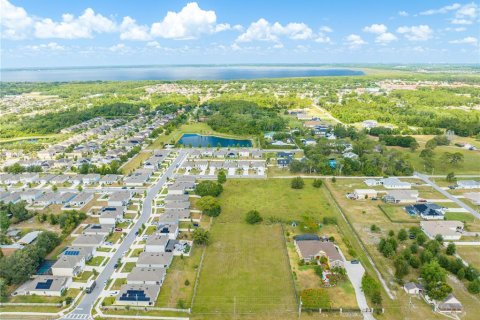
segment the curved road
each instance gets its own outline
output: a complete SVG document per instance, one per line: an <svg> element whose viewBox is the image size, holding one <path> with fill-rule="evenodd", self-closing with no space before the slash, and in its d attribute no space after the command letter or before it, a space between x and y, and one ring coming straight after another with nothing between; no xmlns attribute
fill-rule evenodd
<svg viewBox="0 0 480 320"><path fill-rule="evenodd" d="M147 194L144 200L142 214L134 226L124 239L120 246L115 253L110 259L103 271L99 274L96 280L97 285L90 294L86 294L75 309L68 314L59 319L92 319L90 315L95 302L99 297L104 287L104 283L110 279L114 271L114 266L119 258L121 258L123 253L127 251L134 242L136 237L135 233L139 230L140 226L147 221L151 214L152 210L152 201L167 181L167 179L172 177L176 168L184 161L189 151L180 150L178 156L171 164L160 178L155 185L148 189Z"/></svg>

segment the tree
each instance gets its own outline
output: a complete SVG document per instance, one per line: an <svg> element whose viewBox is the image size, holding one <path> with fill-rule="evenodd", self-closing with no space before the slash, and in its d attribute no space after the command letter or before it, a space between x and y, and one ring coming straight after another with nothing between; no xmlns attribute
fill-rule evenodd
<svg viewBox="0 0 480 320"><path fill-rule="evenodd" d="M408 262L402 257L397 257L399 258L395 259L395 276L399 279L401 279L407 275L408 275L409 271L409 262Z"/></svg>
<svg viewBox="0 0 480 320"><path fill-rule="evenodd" d="M318 188L319 188L323 185L323 181L320 179L314 179L313 183L313 187Z"/></svg>
<svg viewBox="0 0 480 320"><path fill-rule="evenodd" d="M361 286L363 291L367 297L369 297L373 304L378 305L382 303L381 291L380 284L372 277L369 274L365 273L362 278L362 282Z"/></svg>
<svg viewBox="0 0 480 320"><path fill-rule="evenodd" d="M292 179L291 184L291 188L294 189L303 189L304 185L304 180L300 177L296 177Z"/></svg>
<svg viewBox="0 0 480 320"><path fill-rule="evenodd" d="M198 183L195 189L195 193L203 197L206 196L211 196L216 197L220 195L223 190L223 188L221 184L211 181L203 181L199 183Z"/></svg>
<svg viewBox="0 0 480 320"><path fill-rule="evenodd" d="M58 189L57 185L53 185L52 187L52 191L54 192L58 191Z"/></svg>
<svg viewBox="0 0 480 320"><path fill-rule="evenodd" d="M323 269L321 265L316 265L314 268L315 274L321 278L323 278Z"/></svg>
<svg viewBox="0 0 480 320"><path fill-rule="evenodd" d="M450 153L451 152L446 152L445 151L444 156L446 160L449 164L454 165L458 164L464 161L464 156L462 153L458 152Z"/></svg>
<svg viewBox="0 0 480 320"><path fill-rule="evenodd" d="M1 210L0 213L0 231L2 232L6 232L8 229L11 223L7 213L5 210Z"/></svg>
<svg viewBox="0 0 480 320"><path fill-rule="evenodd" d="M193 240L195 244L200 245L208 245L210 240L210 236L208 231L202 228L196 228L193 233Z"/></svg>
<svg viewBox="0 0 480 320"><path fill-rule="evenodd" d="M217 182L220 184L222 184L226 182L227 181L227 177L225 171L226 170L220 170L217 176Z"/></svg>
<svg viewBox="0 0 480 320"><path fill-rule="evenodd" d="M453 172L449 172L451 173L448 173L446 177L446 181L449 182L453 183L457 181L456 180L455 173Z"/></svg>
<svg viewBox="0 0 480 320"><path fill-rule="evenodd" d="M245 219L248 224L255 224L259 223L263 221L263 219L260 215L260 213L256 210L252 210L248 212L247 211L246 217Z"/></svg>
<svg viewBox="0 0 480 320"><path fill-rule="evenodd" d="M470 283L469 282L468 288L467 286L469 292L473 294L477 294L480 293L480 279L475 279L475 280Z"/></svg>
<svg viewBox="0 0 480 320"><path fill-rule="evenodd" d="M456 247L455 243L451 242L450 242L447 247L446 252L447 255L454 255L456 252Z"/></svg>
<svg viewBox="0 0 480 320"><path fill-rule="evenodd" d="M421 276L425 282L428 295L434 299L441 299L445 297L448 293L443 296L448 289L439 284L445 283L447 273L445 269L440 266L437 260L434 259L429 262L425 263L422 267L420 272ZM434 295L432 297L431 293Z"/></svg>
<svg viewBox="0 0 480 320"><path fill-rule="evenodd" d="M397 238L401 241L405 241L408 237L407 231L406 230L402 228L399 232L398 231Z"/></svg>
<svg viewBox="0 0 480 320"><path fill-rule="evenodd" d="M221 212L221 208L219 203L217 199L211 196L203 196L197 203L198 207L202 210L203 213L209 216L213 217L217 217Z"/></svg>

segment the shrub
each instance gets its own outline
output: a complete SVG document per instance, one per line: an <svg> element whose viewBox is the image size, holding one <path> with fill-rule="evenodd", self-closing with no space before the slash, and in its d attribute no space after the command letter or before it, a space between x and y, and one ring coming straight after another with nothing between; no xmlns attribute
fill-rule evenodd
<svg viewBox="0 0 480 320"><path fill-rule="evenodd" d="M263 218L261 217L259 212L255 210L250 210L252 211L247 212L246 217L245 219L248 224L255 224L259 223L263 221Z"/></svg>
<svg viewBox="0 0 480 320"><path fill-rule="evenodd" d="M312 183L313 187L318 188L319 188L323 185L323 181L320 179L314 179L313 184Z"/></svg>
<svg viewBox="0 0 480 320"><path fill-rule="evenodd" d="M292 179L291 184L291 188L294 189L303 189L304 185L304 180L300 177L296 177Z"/></svg>

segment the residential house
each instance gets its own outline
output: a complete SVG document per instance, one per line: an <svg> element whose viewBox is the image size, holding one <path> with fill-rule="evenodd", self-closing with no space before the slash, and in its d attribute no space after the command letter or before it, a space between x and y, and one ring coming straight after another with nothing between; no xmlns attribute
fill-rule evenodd
<svg viewBox="0 0 480 320"><path fill-rule="evenodd" d="M109 174L105 175L99 180L100 184L105 185L111 185L117 182L121 177L120 175L114 174Z"/></svg>
<svg viewBox="0 0 480 320"><path fill-rule="evenodd" d="M36 275L31 279L24 283L19 288L14 291L13 296L20 295L26 295L49 296L54 296L61 297L68 288L72 281L71 277L48 275Z"/></svg>
<svg viewBox="0 0 480 320"><path fill-rule="evenodd" d="M458 179L456 188L461 189L475 189L480 188L480 181L470 180L459 180Z"/></svg>
<svg viewBox="0 0 480 320"><path fill-rule="evenodd" d="M435 239L436 235L441 235L444 240L460 240L463 232L464 227L464 223L459 221L448 220L442 221L421 221L420 224L422 231L431 239Z"/></svg>
<svg viewBox="0 0 480 320"><path fill-rule="evenodd" d="M119 305L144 306L152 306L154 305L160 291L161 286L159 285L128 284L124 284L121 288L116 298L115 303Z"/></svg>
<svg viewBox="0 0 480 320"><path fill-rule="evenodd" d="M107 207L103 207L100 212L99 223L102 224L107 224L114 225L122 219L125 211L125 207L123 206L109 206Z"/></svg>
<svg viewBox="0 0 480 320"><path fill-rule="evenodd" d="M173 254L168 252L158 253L160 252L142 252L139 256L136 265L138 267L142 267L147 268L151 267L160 268L168 268L171 263L173 258Z"/></svg>
<svg viewBox="0 0 480 320"><path fill-rule="evenodd" d="M40 234L44 231L31 231L23 236L20 240L19 240L16 242L23 245L27 245L30 244L36 240L39 234Z"/></svg>
<svg viewBox="0 0 480 320"><path fill-rule="evenodd" d="M169 238L167 235L154 233L147 238L145 248L145 252L164 252L168 242L169 242Z"/></svg>
<svg viewBox="0 0 480 320"><path fill-rule="evenodd" d="M355 189L351 197L353 199L357 200L361 200L371 198L376 198L377 196L377 191L373 189Z"/></svg>
<svg viewBox="0 0 480 320"><path fill-rule="evenodd" d="M134 267L127 277L127 284L148 285L162 285L166 275L166 269L162 268L150 268Z"/></svg>
<svg viewBox="0 0 480 320"><path fill-rule="evenodd" d="M405 190L402 189L398 190L389 190L385 196L383 198L384 201L388 203L393 203L397 204L402 203L416 203L418 200L419 194L418 190Z"/></svg>
<svg viewBox="0 0 480 320"><path fill-rule="evenodd" d="M76 247L72 246L63 251L57 261L52 265L51 269L53 275L57 276L61 276L74 277L81 273L85 267L85 263L90 260L95 252L95 248L91 247Z"/></svg>
<svg viewBox="0 0 480 320"><path fill-rule="evenodd" d="M436 305L436 310L440 312L451 313L461 313L463 310L463 306L459 300L452 294L449 294L444 300Z"/></svg>
<svg viewBox="0 0 480 320"><path fill-rule="evenodd" d="M469 200L474 204L476 205L480 205L480 192L469 192L471 193L467 193L463 194L464 197Z"/></svg>
<svg viewBox="0 0 480 320"><path fill-rule="evenodd" d="M97 234L82 234L78 236L77 236L73 242L72 243L73 246L91 247L98 248L103 242L106 236L107 235Z"/></svg>
<svg viewBox="0 0 480 320"><path fill-rule="evenodd" d="M322 257L327 257L328 261L330 267L344 267L344 260L337 247L331 242L326 242L315 240L294 240L295 247L300 257L303 261L307 261L318 260Z"/></svg>
<svg viewBox="0 0 480 320"><path fill-rule="evenodd" d="M444 214L446 209L434 203L421 203L423 204L418 204L412 205L405 207L405 210L411 215L417 215L421 217L426 220L443 220L444 218Z"/></svg>
<svg viewBox="0 0 480 320"><path fill-rule="evenodd" d="M132 197L132 193L129 191L123 190L121 191L116 191L111 194L110 195L108 201L108 206L118 207L123 206L127 206L130 201Z"/></svg>
<svg viewBox="0 0 480 320"><path fill-rule="evenodd" d="M413 282L406 282L403 287L405 292L408 294L414 295L418 295L424 292L424 288L421 284Z"/></svg>
<svg viewBox="0 0 480 320"><path fill-rule="evenodd" d="M114 226L113 224L88 224L83 231L83 234L88 235L101 235L105 237L109 235L113 230Z"/></svg>

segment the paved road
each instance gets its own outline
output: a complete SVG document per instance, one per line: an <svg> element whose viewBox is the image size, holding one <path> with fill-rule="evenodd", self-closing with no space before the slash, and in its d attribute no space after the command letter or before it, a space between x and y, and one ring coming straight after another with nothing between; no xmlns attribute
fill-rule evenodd
<svg viewBox="0 0 480 320"><path fill-rule="evenodd" d="M443 195L457 204L469 212L475 217L480 220L480 213L479 213L475 210L457 198L452 195L447 191L443 189L430 180L428 176L417 172L415 172L415 176L421 179Z"/></svg>
<svg viewBox="0 0 480 320"><path fill-rule="evenodd" d="M188 153L184 151L180 151L178 156L171 164L155 185L154 185L148 190L144 201L142 213L140 217L130 232L129 232L120 246L103 270L96 279L97 285L92 293L84 295L84 297L75 309L60 319L88 319L91 313L93 305L100 295L104 287L104 282L110 279L114 271L114 266L118 259L122 257L123 252L127 251L133 243L136 237L135 233L137 232L141 225L147 221L151 214L152 210L152 202L154 198L166 182L168 178L172 177L177 166L180 165Z"/></svg>
<svg viewBox="0 0 480 320"><path fill-rule="evenodd" d="M366 311L371 309L369 309L365 295L361 287L362 279L365 272L364 267L360 263L352 265L350 261L345 261L345 267L346 271L354 289L357 301L358 306L362 311L363 316L365 320L374 320L372 312Z"/></svg>

